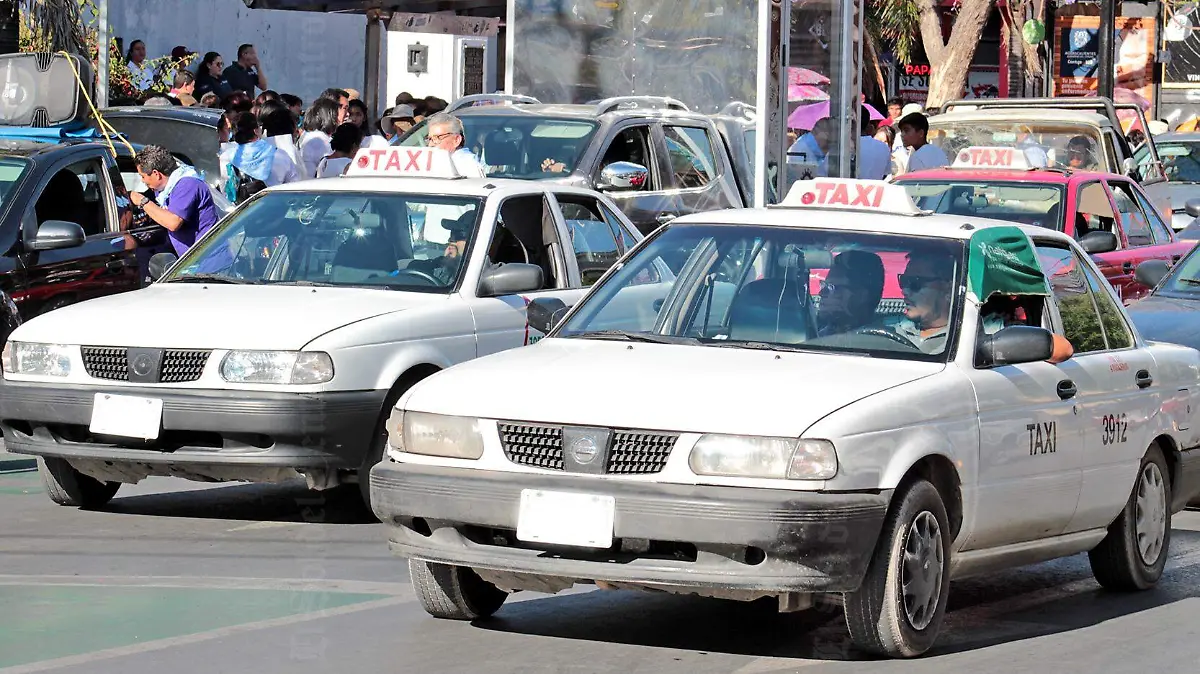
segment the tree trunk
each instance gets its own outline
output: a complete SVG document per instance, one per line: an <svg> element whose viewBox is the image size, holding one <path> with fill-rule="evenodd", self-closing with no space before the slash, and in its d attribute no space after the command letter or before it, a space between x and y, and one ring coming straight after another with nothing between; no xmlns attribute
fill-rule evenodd
<svg viewBox="0 0 1200 674"><path fill-rule="evenodd" d="M17 0L0 0L0 55L20 52L20 44L19 13Z"/></svg>
<svg viewBox="0 0 1200 674"><path fill-rule="evenodd" d="M970 65L993 5L993 0L959 0L949 39L943 42L940 16L934 0L917 0L921 18L920 22L922 41L931 66L930 81L926 104L927 108L935 108L950 100L961 98L966 85Z"/></svg>

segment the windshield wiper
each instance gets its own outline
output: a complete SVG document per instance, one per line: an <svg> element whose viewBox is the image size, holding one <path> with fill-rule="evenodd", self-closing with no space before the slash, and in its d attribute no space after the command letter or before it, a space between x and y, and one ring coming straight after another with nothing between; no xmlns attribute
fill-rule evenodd
<svg viewBox="0 0 1200 674"><path fill-rule="evenodd" d="M167 283L176 282L193 282L214 283L233 284L237 285L244 284L252 284L256 282L249 280L209 274L197 274L180 276L163 281Z"/></svg>
<svg viewBox="0 0 1200 674"><path fill-rule="evenodd" d="M806 348L794 345L783 344L754 341L739 341L713 340L703 342L703 346L710 346L724 348L741 348L755 350L761 350L810 353L821 351L818 349Z"/></svg>
<svg viewBox="0 0 1200 674"><path fill-rule="evenodd" d="M695 344L699 342L694 338L680 337L620 330L599 330L597 331L588 331L564 335L564 337L577 337L601 339L608 339L661 344Z"/></svg>
<svg viewBox="0 0 1200 674"><path fill-rule="evenodd" d="M269 285L285 285L311 287L334 287L336 284L324 282L319 282L304 280L278 281L272 281L266 280L261 283Z"/></svg>
<svg viewBox="0 0 1200 674"><path fill-rule="evenodd" d="M1182 277L1178 279L1177 278L1178 282L1189 285L1200 285L1200 279L1192 278L1182 278Z"/></svg>

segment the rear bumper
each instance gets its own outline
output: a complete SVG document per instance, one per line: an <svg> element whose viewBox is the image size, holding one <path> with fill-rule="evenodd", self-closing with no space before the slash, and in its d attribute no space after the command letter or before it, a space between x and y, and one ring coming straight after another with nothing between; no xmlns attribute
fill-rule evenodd
<svg viewBox="0 0 1200 674"><path fill-rule="evenodd" d="M594 478L468 470L397 463L386 460L372 468L371 501L376 514L389 528L390 544L397 556L503 572L584 580L743 590L813 592L852 591L860 586L885 518L891 493L819 493L778 490L632 482ZM515 535L522 489L529 488L603 494L615 497L614 547L608 550L537 546L518 541Z"/></svg>
<svg viewBox="0 0 1200 674"><path fill-rule="evenodd" d="M0 426L9 452L76 459L92 459L154 465L194 465L290 468L358 469L367 454L387 391L366 391L299 394L241 391L54 385L4 381L0 386ZM159 440L148 443L93 436L89 430L95 393L107 393L163 399L162 431Z"/></svg>

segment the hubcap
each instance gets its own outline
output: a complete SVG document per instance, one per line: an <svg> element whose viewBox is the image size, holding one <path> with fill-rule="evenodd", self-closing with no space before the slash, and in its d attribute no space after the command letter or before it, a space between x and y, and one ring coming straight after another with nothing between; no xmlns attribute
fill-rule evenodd
<svg viewBox="0 0 1200 674"><path fill-rule="evenodd" d="M917 515L909 529L905 542L901 572L901 581L904 607L908 621L915 630L923 630L930 624L937 607L942 589L944 551L940 526L935 516L927 510Z"/></svg>
<svg viewBox="0 0 1200 674"><path fill-rule="evenodd" d="M1140 476L1135 504L1135 534L1139 553L1144 564L1152 566L1157 562L1161 554L1166 533L1166 517L1167 509L1165 484L1161 472L1156 463L1149 463L1143 469Z"/></svg>

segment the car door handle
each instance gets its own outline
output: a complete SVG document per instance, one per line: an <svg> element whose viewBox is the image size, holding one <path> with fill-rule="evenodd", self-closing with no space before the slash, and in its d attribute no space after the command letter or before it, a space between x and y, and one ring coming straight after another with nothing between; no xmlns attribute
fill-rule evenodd
<svg viewBox="0 0 1200 674"><path fill-rule="evenodd" d="M1057 392L1061 400L1066 400L1072 398L1077 394L1077 388L1074 382L1069 379L1061 380L1057 385Z"/></svg>
<svg viewBox="0 0 1200 674"><path fill-rule="evenodd" d="M1138 371L1135 376L1135 382L1139 388L1147 388L1153 384L1153 377L1149 371L1144 369Z"/></svg>
<svg viewBox="0 0 1200 674"><path fill-rule="evenodd" d="M677 218L679 214L673 213L664 212L657 215L655 219L661 224L665 224L670 222Z"/></svg>
<svg viewBox="0 0 1200 674"><path fill-rule="evenodd" d="M106 269L110 271L122 271L125 267L130 266L128 262L122 259L115 259L106 262Z"/></svg>

